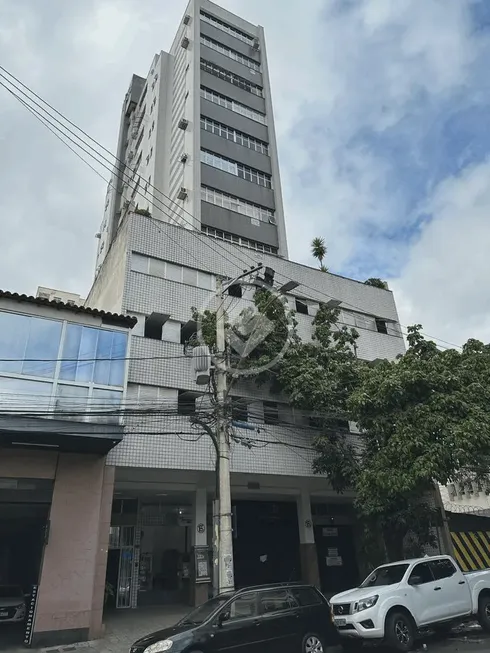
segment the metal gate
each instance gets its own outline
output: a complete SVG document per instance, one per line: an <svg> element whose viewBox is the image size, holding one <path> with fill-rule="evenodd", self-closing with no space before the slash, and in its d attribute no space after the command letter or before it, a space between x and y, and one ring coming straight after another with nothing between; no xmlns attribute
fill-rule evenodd
<svg viewBox="0 0 490 653"><path fill-rule="evenodd" d="M116 608L131 608L131 594L133 582L134 551L135 531L135 526L113 526L110 530L110 535L109 548L114 549L118 549L120 553L119 562L118 578L116 592Z"/></svg>

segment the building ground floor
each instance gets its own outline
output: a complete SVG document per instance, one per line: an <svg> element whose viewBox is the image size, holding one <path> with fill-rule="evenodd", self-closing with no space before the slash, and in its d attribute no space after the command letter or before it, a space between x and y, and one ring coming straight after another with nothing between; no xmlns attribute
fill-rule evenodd
<svg viewBox="0 0 490 653"><path fill-rule="evenodd" d="M98 638L103 634L106 616L130 614L131 608L162 609L162 615L204 602L211 595L216 584L213 560L213 535L215 531L214 476L211 472L109 466L101 453L0 448L0 586L20 586L26 598L26 617L13 628L6 628L11 609L0 609L0 650L5 642L36 646L51 646ZM232 474L233 535L235 586L241 587L253 584L299 580L319 586L327 596L356 585L366 571L359 545L360 539L350 496L336 496L323 478Z"/></svg>

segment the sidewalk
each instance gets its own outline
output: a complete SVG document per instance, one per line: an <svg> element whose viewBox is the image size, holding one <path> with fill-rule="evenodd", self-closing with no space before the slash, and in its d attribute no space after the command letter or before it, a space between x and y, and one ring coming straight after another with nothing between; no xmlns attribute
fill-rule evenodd
<svg viewBox="0 0 490 653"><path fill-rule="evenodd" d="M69 645L31 650L43 653L73 653L78 651L82 653L129 653L130 648L134 641L147 634L173 625L187 614L192 609L187 606L160 607L148 607L135 609L119 610L110 612L104 617L105 629L105 635L101 639ZM30 649L20 646L2 647L0 653L25 653Z"/></svg>

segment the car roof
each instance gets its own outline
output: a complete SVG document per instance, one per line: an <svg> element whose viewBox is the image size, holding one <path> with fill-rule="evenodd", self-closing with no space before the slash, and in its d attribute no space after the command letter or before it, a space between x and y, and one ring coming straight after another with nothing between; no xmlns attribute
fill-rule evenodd
<svg viewBox="0 0 490 653"><path fill-rule="evenodd" d="M450 556L444 555L438 555L434 556L428 556L397 561L380 565L381 567L395 566L403 564L409 565L422 562L428 562L436 560L446 559Z"/></svg>
<svg viewBox="0 0 490 653"><path fill-rule="evenodd" d="M316 589L314 586L306 583L298 582L286 582L266 584L259 585L249 586L236 590L234 594L247 592L252 591L261 591L273 589L294 588L311 588Z"/></svg>

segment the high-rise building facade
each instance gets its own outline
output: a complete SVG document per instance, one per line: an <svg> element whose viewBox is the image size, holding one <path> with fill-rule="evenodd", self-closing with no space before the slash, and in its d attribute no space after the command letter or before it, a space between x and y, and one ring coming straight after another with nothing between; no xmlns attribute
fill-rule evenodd
<svg viewBox="0 0 490 653"><path fill-rule="evenodd" d="M126 213L136 208L150 211L152 217L200 231L212 237L287 258L287 246L269 77L263 28L249 23L207 0L190 0L170 50L155 55L147 79L134 75L123 104L117 152L118 162L108 188L96 264L99 269Z"/></svg>

